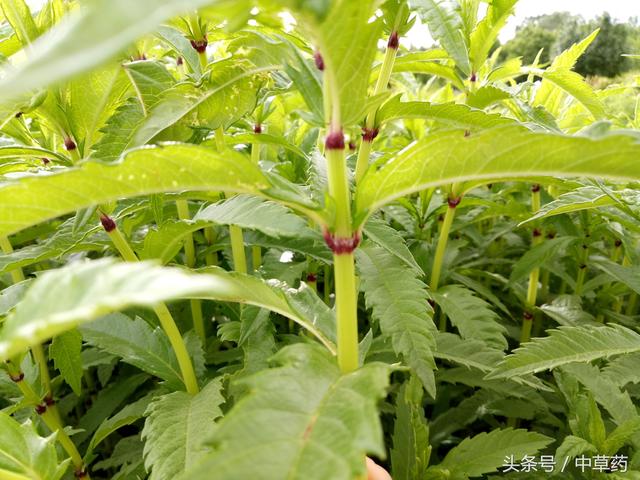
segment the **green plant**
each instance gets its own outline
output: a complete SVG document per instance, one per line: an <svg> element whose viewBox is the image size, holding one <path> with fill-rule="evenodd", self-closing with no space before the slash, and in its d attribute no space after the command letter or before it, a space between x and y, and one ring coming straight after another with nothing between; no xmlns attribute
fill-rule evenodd
<svg viewBox="0 0 640 480"><path fill-rule="evenodd" d="M365 479L365 456L374 456L398 479L458 479L485 477L504 469L505 458L557 454L561 478L600 478L604 473L561 464L584 455L624 456L631 476L640 473L637 367L640 339L637 326L638 254L639 119L610 112L602 98L636 94L637 85L614 91L597 92L573 69L597 31L556 57L547 68L500 56L491 50L517 1L494 0L481 17L479 0L443 1L141 0L49 1L35 15L22 0L3 0L0 50L5 64L0 76L0 317L0 477L14 479L87 478L281 478ZM419 15L440 45L424 52L406 51L401 40ZM611 463L608 478L622 478Z"/></svg>

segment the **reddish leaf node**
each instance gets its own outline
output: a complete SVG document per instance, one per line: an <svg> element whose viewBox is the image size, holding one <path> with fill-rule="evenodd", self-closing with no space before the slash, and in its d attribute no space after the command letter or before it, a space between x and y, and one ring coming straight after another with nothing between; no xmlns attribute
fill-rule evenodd
<svg viewBox="0 0 640 480"><path fill-rule="evenodd" d="M337 237L327 230L325 230L324 235L325 242L335 255L350 254L357 249L361 241L361 238L358 232L354 233L352 237L347 238Z"/></svg>
<svg viewBox="0 0 640 480"><path fill-rule="evenodd" d="M199 54L205 53L208 45L208 42L206 36L201 40L191 40L191 45Z"/></svg>
<svg viewBox="0 0 640 480"><path fill-rule="evenodd" d="M324 60L320 52L315 50L314 55L314 61L316 66L318 70L323 71L324 71L325 67Z"/></svg>
<svg viewBox="0 0 640 480"><path fill-rule="evenodd" d="M109 233L113 231L117 228L115 221L110 217L104 214L100 215L100 220L103 227L106 232Z"/></svg>
<svg viewBox="0 0 640 480"><path fill-rule="evenodd" d="M399 35L397 31L393 31L390 36L388 42L388 48L396 50L398 50L399 46Z"/></svg>
<svg viewBox="0 0 640 480"><path fill-rule="evenodd" d="M363 127L363 133L362 135L363 141L372 143L371 142L377 137L379 133L379 129L377 128L371 128Z"/></svg>
<svg viewBox="0 0 640 480"><path fill-rule="evenodd" d="M22 372L17 375L10 375L10 379L15 383L18 383L24 380L24 372L23 374Z"/></svg>
<svg viewBox="0 0 640 480"><path fill-rule="evenodd" d="M261 134L263 132L262 125L258 123L259 124L255 124L253 129L255 134Z"/></svg>
<svg viewBox="0 0 640 480"><path fill-rule="evenodd" d="M329 133L326 138L325 142L325 146L326 150L344 150L345 147L344 136L343 132L340 130L338 131L334 131Z"/></svg>
<svg viewBox="0 0 640 480"><path fill-rule="evenodd" d="M461 202L462 198L460 197L450 197L448 200L448 206L453 209L457 208Z"/></svg>
<svg viewBox="0 0 640 480"><path fill-rule="evenodd" d="M66 137L64 140L64 145L66 150L69 151L73 151L77 149L77 146L75 142L70 137Z"/></svg>

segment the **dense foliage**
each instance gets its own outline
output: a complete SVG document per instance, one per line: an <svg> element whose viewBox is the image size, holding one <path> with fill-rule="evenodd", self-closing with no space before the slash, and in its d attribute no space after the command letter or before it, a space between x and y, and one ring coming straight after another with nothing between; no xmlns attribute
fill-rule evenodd
<svg viewBox="0 0 640 480"><path fill-rule="evenodd" d="M554 57L595 30L599 31L598 36L576 63L574 70L584 76L594 76L615 77L635 67L625 55L640 50L640 28L637 17L626 23L616 21L606 12L597 19L586 21L580 16L572 15L568 12L557 13L528 18L517 30L516 36L505 44L501 53L503 59L521 56L525 63L532 63L540 53L539 61L546 64Z"/></svg>
<svg viewBox="0 0 640 480"><path fill-rule="evenodd" d="M500 57L493 47L517 0L138 0L50 1L34 14L23 0L1 0L0 54L0 324L0 479L345 479L366 478L366 456L376 459L396 480L490 478L640 478L640 400L639 258L640 105L637 83L596 90L573 68L598 35L591 32L545 64ZM419 16L439 44L428 51L411 51L402 41Z"/></svg>

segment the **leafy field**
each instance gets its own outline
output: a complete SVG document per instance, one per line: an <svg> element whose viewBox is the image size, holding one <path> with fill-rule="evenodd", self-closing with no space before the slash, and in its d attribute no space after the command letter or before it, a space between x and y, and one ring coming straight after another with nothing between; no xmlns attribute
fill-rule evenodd
<svg viewBox="0 0 640 480"><path fill-rule="evenodd" d="M495 44L517 0L136 0L50 1L33 13L23 0L0 0L0 385L0 480L107 479L340 480L374 478L369 456L397 480L528 479L640 479L640 301L640 78L627 73L624 83L588 82L573 69L597 36L597 30L546 63L504 57ZM429 50L410 49L404 39L419 18L438 44Z"/></svg>

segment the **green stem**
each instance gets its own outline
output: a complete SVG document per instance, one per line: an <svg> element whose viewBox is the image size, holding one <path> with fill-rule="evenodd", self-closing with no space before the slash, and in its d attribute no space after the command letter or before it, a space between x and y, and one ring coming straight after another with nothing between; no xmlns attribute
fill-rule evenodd
<svg viewBox="0 0 640 480"><path fill-rule="evenodd" d="M199 389L193 365L184 341L176 324L170 312L164 303L157 305L154 309L162 327L169 339L178 361L184 383L188 393L194 395L198 393ZM114 228L107 232L116 248L124 260L130 262L140 261L118 228Z"/></svg>
<svg viewBox="0 0 640 480"><path fill-rule="evenodd" d="M325 265L323 269L324 284L323 287L324 302L329 305L331 298L331 269L329 265Z"/></svg>
<svg viewBox="0 0 640 480"><path fill-rule="evenodd" d="M374 97L382 93L388 88L388 84L392 73L398 50L397 46L389 46L388 44L385 54L384 60L373 93ZM368 169L373 139L368 139L365 135L359 149L356 166L355 174L356 182L359 183ZM375 127L375 122L377 113L377 109L370 112L367 116L365 122L366 131L372 131ZM391 35L395 35L397 41L397 33L395 30Z"/></svg>
<svg viewBox="0 0 640 480"><path fill-rule="evenodd" d="M234 267L235 270L241 273L248 273L246 253L244 245L243 232L240 226L230 225L229 229ZM222 127L215 130L215 139L217 148L219 152L223 152L227 149L224 137L224 131Z"/></svg>
<svg viewBox="0 0 640 480"><path fill-rule="evenodd" d="M352 248L342 249L334 248L334 273L336 304L338 364L342 372L347 373L355 370L359 367L358 340L357 303L357 293L353 249L355 249L355 237L352 229L351 208L351 198L348 181L344 144L341 149L339 138L343 132L334 130L328 136L338 143L326 150L328 182L329 192L335 203L334 238L338 241L353 241Z"/></svg>
<svg viewBox="0 0 640 480"><path fill-rule="evenodd" d="M440 232L431 274L430 287L432 291L436 291L438 289L441 276L443 262L452 225L454 220L457 207L454 203L449 203Z"/></svg>
<svg viewBox="0 0 640 480"><path fill-rule="evenodd" d="M203 230L208 246L212 246L216 239L216 233L213 227L208 227ZM211 252L206 254L206 262L207 266L216 266L218 263L217 252Z"/></svg>
<svg viewBox="0 0 640 480"><path fill-rule="evenodd" d="M36 343L31 349L35 361L38 366L41 380L41 384L47 396L53 399L53 393L46 355L45 354L42 345ZM7 237L0 237L0 248L5 254L9 254L13 252L13 247L10 241ZM22 268L16 268L11 273L13 284L19 283L25 280L25 276ZM52 407L55 415L59 418L58 408L54 404Z"/></svg>
<svg viewBox="0 0 640 480"><path fill-rule="evenodd" d="M232 224L229 228L233 260L234 264L234 269L238 272L245 274L248 272L246 255L244 245L243 232L241 228Z"/></svg>
<svg viewBox="0 0 640 480"><path fill-rule="evenodd" d="M537 301L540 277L540 268L535 268L529 273L528 288L524 316L520 339L520 344L528 342L531 338L531 334L534 318L534 311ZM532 189L532 213L537 213L541 207L541 194L539 185L535 185ZM534 246L539 245L542 241L542 235L540 229L534 228L532 244Z"/></svg>
<svg viewBox="0 0 640 480"><path fill-rule="evenodd" d="M334 268L336 292L337 343L338 363L342 372L347 373L355 370L359 367L358 346L357 301L354 259L353 253L334 255Z"/></svg>
<svg viewBox="0 0 640 480"><path fill-rule="evenodd" d="M206 333L202 309L202 301L198 299L190 299L190 305L194 329L204 345L206 342ZM195 267L196 261L195 245L194 243L193 234L188 233L185 239L184 247L186 260L186 266L191 269ZM177 200L176 203L179 220L187 221L191 219L187 200Z"/></svg>
<svg viewBox="0 0 640 480"><path fill-rule="evenodd" d="M262 264L262 250L260 246L254 245L252 248L252 262L254 271L258 271ZM256 140L252 145L251 156L252 161L255 165L259 165L261 154L262 147L260 143Z"/></svg>
<svg viewBox="0 0 640 480"><path fill-rule="evenodd" d="M24 397L25 401L35 407L40 407L46 409L39 416L51 431L56 433L56 439L60 444L69 456L77 472L84 472L85 466L83 459L74 443L66 433L57 413L51 407L43 404L42 400L28 383L24 380L24 374L13 363L7 363L7 369L11 377L17 379L16 383ZM90 478L87 471L81 478L88 479Z"/></svg>
<svg viewBox="0 0 640 480"><path fill-rule="evenodd" d="M185 344L180 332L171 314L166 305L163 303L153 308L163 329L169 338L176 355L186 389L189 394L194 395L199 392L199 388L192 362Z"/></svg>

